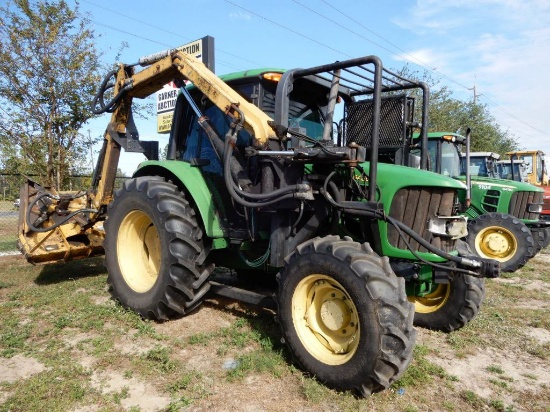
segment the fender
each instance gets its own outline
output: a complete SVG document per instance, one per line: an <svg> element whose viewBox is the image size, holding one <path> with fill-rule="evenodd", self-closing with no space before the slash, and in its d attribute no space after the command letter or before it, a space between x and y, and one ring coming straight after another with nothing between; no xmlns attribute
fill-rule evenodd
<svg viewBox="0 0 550 412"><path fill-rule="evenodd" d="M147 161L140 164L133 177L153 175L162 176L173 181L177 185L185 189L189 194L196 205L204 226L207 236L213 238L223 238L224 234L220 222L219 214L212 200L212 195L203 176L198 168L186 162L171 160L169 161Z"/></svg>

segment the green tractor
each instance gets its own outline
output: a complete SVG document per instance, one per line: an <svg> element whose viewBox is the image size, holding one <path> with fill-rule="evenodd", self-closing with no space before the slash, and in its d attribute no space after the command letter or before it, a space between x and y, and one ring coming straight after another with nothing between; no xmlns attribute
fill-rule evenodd
<svg viewBox="0 0 550 412"><path fill-rule="evenodd" d="M460 153L468 146L468 138L455 133L435 132L428 134L428 145L430 157L430 170L447 175L467 183L469 190L462 192L461 202L465 205L462 212L469 220L467 242L472 250L480 256L501 261L501 270L508 272L512 272L522 267L526 262L543 248L547 246L550 239L548 235L549 226L547 222L540 220L543 198L543 190L527 183L503 179L496 177L498 156L491 152Z"/></svg>
<svg viewBox="0 0 550 412"><path fill-rule="evenodd" d="M210 292L274 308L285 341L301 367L329 386L366 395L386 388L402 374L411 360L415 337L414 323L447 332L461 327L476 315L484 297L484 278L499 276L499 263L469 254L460 239L466 234L466 219L458 214L462 182L431 172L377 162L380 148L392 145L381 128L382 95L414 88L424 89L427 102L427 87L384 69L378 57L369 56L306 69L282 70L253 70L219 78L193 58L178 51L139 60L149 66L136 74L134 66L123 65L105 79L95 101L98 112L112 112L91 191L86 194L58 194L31 182L23 190L19 241L27 260L37 262L84 257L104 251L113 297L145 318L165 320L191 313ZM158 146L140 140L131 117L132 98L143 98L173 79L182 84L173 117L166 160L158 160ZM113 180L120 149L141 151L149 157L120 190L113 191ZM276 279L275 298L254 288L250 279ZM239 283L213 273L216 265L237 273Z"/></svg>

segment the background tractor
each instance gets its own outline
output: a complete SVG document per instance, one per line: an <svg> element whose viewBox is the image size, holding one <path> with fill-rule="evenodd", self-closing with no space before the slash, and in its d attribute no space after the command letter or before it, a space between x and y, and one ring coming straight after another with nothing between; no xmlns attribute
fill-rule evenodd
<svg viewBox="0 0 550 412"><path fill-rule="evenodd" d="M495 178L500 178L498 167L498 163L500 158L500 154L493 152L470 152L469 157L469 174L472 176L488 177ZM462 157L465 158L467 153L461 153ZM463 146L466 146L464 142ZM444 135L451 136L446 134ZM462 168L465 170L465 167ZM440 136L443 134L439 134Z"/></svg>
<svg viewBox="0 0 550 412"><path fill-rule="evenodd" d="M469 159L469 172L471 176L476 176L497 178L522 182L529 182L527 174L527 163L521 159L509 160L500 160L500 156L498 153L490 152L470 152ZM462 157L466 157L466 153L462 153Z"/></svg>
<svg viewBox="0 0 550 412"><path fill-rule="evenodd" d="M543 190L527 183L496 178L498 154L487 152L461 153L468 145L468 138L455 133L435 132L428 134L428 144L430 155L430 169L440 173L444 173L467 183L470 192L462 191L461 200L464 206L462 213L469 218L467 242L473 251L480 256L495 259L501 262L501 269L511 273L521 267L550 241L548 234L549 226L547 222L539 220L542 208Z"/></svg>
<svg viewBox="0 0 550 412"><path fill-rule="evenodd" d="M544 151L536 150L532 150L530 151L523 151L507 152L506 154L511 160L515 161L522 160L526 165L526 173L528 182L543 189L544 193L543 209L541 213L542 220L550 220L550 189Z"/></svg>
<svg viewBox="0 0 550 412"><path fill-rule="evenodd" d="M527 169L527 165L525 161L519 160L498 160L496 163L498 176L502 179L512 180L522 182L528 182Z"/></svg>
<svg viewBox="0 0 550 412"><path fill-rule="evenodd" d="M405 370L411 359L415 336L414 323L449 331L462 326L476 315L484 297L483 278L499 276L498 262L469 255L459 239L466 234L466 220L457 214L458 194L465 186L456 180L427 171L378 163L378 155L394 143L381 127L383 95L416 88L423 89L426 117L428 87L387 71L377 57L370 56L304 69L287 70L253 70L218 78L201 63L182 52L171 51L139 59L146 68L138 72L133 65L123 65L106 77L95 99L96 112L112 112L90 191L77 193L59 193L32 182L23 187L19 239L23 253L31 263L80 258L104 252L112 294L122 304L146 318L165 320L192 312L210 292L274 308L285 341L301 367L332 388L354 390L364 395L387 388ZM157 143L141 141L131 116L132 98L144 98L172 80L181 86L174 113L166 160L159 160ZM112 190L120 149L143 152L148 158L120 190ZM252 288L250 280L276 276L275 299ZM212 273L216 265L230 269L249 282L238 284ZM414 127L401 112L399 141L405 141ZM419 161L427 163L425 152Z"/></svg>
<svg viewBox="0 0 550 412"><path fill-rule="evenodd" d="M509 159L517 160L521 160L527 164L527 174L529 182L530 183L537 186L548 186L549 182L544 152L537 150L526 150L522 151L517 151L505 152Z"/></svg>

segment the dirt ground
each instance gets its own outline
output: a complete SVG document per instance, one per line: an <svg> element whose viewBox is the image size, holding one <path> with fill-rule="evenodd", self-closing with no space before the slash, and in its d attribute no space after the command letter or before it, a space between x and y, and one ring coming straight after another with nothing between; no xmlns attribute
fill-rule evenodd
<svg viewBox="0 0 550 412"><path fill-rule="evenodd" d="M431 348L438 356L430 356L429 360L442 368L456 379L453 389L431 386L427 386L425 396L440 396L451 404L460 386L460 392L469 391L485 399L500 398L505 405L514 405L501 411L531 411L528 400L530 395L550 399L550 361L530 354L514 346L499 348L494 346L478 347L465 353L459 353L449 343L445 334L418 328L417 344ZM235 359L241 354L234 349L221 356L216 355L215 350L207 345L194 345L177 348L170 355L185 365L186 370L205 374L199 392L205 394L183 410L198 411L318 411L343 410L332 402L312 403L303 394L299 373L291 373L280 378L267 373L252 373L240 381L231 382L225 378L226 370L234 365ZM95 336L82 332L65 330L64 340L74 359L91 372L90 379L91 385L103 394L116 393L127 387L127 395L120 403L122 410L157 411L166 409L170 402L169 395L160 391L158 383L153 384L139 376L128 376L117 369L106 367L97 368L99 360L81 350L79 343L88 341ZM222 299L210 299L190 316L169 322L152 324L158 333L177 339L183 339L201 333L210 333L233 324L239 317L240 307L238 303ZM8 358L0 358L0 380L8 383L22 381L45 370L45 366L33 358L20 354ZM538 300L529 302L520 300L512 303L519 308L536 306L550 315L550 284L541 281L527 280L519 276L491 280L537 292ZM414 406L421 402L417 395L405 393L393 408L386 398L395 396L395 390L391 389L364 400L358 405L361 410L387 411L394 410L418 411L425 410ZM145 337L136 338L131 332L120 336L113 349L123 354L140 355L159 345L158 341ZM550 330L525 325L524 333L543 345L550 343ZM494 383L495 374L490 365L499 365L499 374L506 377L514 391L502 391ZM116 305L107 294L94 297L95 305ZM76 410L87 412L103 411L92 404ZM429 410L463 410L459 401L454 408L429 408ZM11 394L0 387L0 404ZM550 254L536 257L550 266ZM500 410L495 408L484 406L482 410ZM470 406L470 410L478 410L476 406ZM550 411L550 404L545 411Z"/></svg>

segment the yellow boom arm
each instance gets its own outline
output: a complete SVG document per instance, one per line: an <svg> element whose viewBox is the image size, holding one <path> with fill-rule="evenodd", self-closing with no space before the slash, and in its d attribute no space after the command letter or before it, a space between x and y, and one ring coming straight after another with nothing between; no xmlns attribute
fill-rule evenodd
<svg viewBox="0 0 550 412"><path fill-rule="evenodd" d="M55 214L60 195L53 189L45 189L31 181L22 188L19 228L19 239L21 250L29 262L49 262L62 259L69 260L81 258L101 253L104 234L101 221L104 217L105 207L112 201L116 174L121 149L120 138L133 128L131 109L133 97L144 98L158 90L171 81L178 79L190 81L219 108L240 123L254 138L253 145L261 149L275 134L269 123L272 119L224 83L201 62L192 56L180 51L171 50L140 59L139 65L148 66L135 74L133 66L121 65L116 73L113 95L112 115L104 136L104 143L94 175L94 190L86 196L73 197L71 193L66 193L66 211L71 213L66 219ZM86 211L87 218L77 211ZM74 241L78 238L88 240L82 242Z"/></svg>

